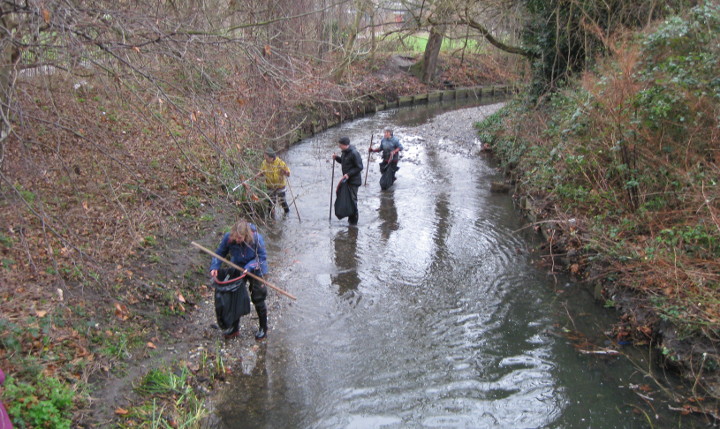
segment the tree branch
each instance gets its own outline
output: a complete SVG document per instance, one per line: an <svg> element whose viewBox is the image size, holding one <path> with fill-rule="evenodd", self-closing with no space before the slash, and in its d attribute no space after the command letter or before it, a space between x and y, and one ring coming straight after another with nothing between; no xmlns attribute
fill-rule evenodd
<svg viewBox="0 0 720 429"><path fill-rule="evenodd" d="M485 26L474 20L471 18L467 17L465 18L460 18L460 23L466 25L476 30L492 45L501 50L506 52L523 56L529 59L536 59L540 55L525 48L509 45L502 42L495 38Z"/></svg>

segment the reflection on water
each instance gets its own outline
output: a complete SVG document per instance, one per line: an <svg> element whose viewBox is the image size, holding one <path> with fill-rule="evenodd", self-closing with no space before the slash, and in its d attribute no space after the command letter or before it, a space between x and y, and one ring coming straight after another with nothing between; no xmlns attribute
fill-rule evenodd
<svg viewBox="0 0 720 429"><path fill-rule="evenodd" d="M453 100L446 100L441 103L421 104L379 113L378 115L382 116L389 113L393 115L393 126L397 129L397 125L401 125L405 127L422 125L430 120L438 114L467 107L476 106L480 104L489 105L503 102L505 97L501 96L495 97L486 97L482 99L469 98Z"/></svg>
<svg viewBox="0 0 720 429"><path fill-rule="evenodd" d="M392 188L382 193L380 200L380 205L378 209L378 215L381 220L380 229L380 233L382 241L385 242L389 239L392 232L397 231L399 227L397 209L396 207Z"/></svg>
<svg viewBox="0 0 720 429"><path fill-rule="evenodd" d="M245 427L267 427L272 424L271 417L266 412L268 402L272 400L266 361L266 352L267 348L262 344L244 352L239 361L243 372L234 378L230 388L227 393L233 400L222 405L221 412L224 420L216 426L220 428L229 427L237 427L232 425L226 425L227 422L244 422Z"/></svg>
<svg viewBox="0 0 720 429"><path fill-rule="evenodd" d="M338 294L343 295L350 291L355 291L360 283L360 279L358 275L357 246L358 228L354 226L348 226L347 229L338 231L335 235L333 242L334 246L334 263L337 268L337 273L331 275L332 283L338 287Z"/></svg>
<svg viewBox="0 0 720 429"><path fill-rule="evenodd" d="M446 239L447 241L449 230L449 222L451 218L448 216L449 212L449 204L446 193L441 193L435 198L434 209L434 219L435 228L433 232L433 239L436 251L434 253L430 267L436 270L446 264L448 256Z"/></svg>

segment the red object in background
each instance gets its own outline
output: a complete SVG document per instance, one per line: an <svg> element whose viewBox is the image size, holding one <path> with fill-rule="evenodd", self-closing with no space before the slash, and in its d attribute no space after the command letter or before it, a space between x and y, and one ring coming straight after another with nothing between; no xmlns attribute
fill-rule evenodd
<svg viewBox="0 0 720 429"><path fill-rule="evenodd" d="M0 401L0 429L12 429L13 427L8 414L1 400ZM5 377L4 372L0 368L0 386L4 385Z"/></svg>

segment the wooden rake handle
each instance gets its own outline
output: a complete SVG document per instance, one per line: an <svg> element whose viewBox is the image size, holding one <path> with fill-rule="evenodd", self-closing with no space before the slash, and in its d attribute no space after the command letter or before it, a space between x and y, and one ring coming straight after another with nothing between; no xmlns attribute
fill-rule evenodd
<svg viewBox="0 0 720 429"><path fill-rule="evenodd" d="M190 242L193 246L203 251L224 262L230 266L239 270L245 273L251 277L261 282L279 293L288 297L294 300L297 300L297 298L284 290L277 287L269 282L258 276L253 274L245 269L218 255L212 251L200 245L195 242Z"/></svg>

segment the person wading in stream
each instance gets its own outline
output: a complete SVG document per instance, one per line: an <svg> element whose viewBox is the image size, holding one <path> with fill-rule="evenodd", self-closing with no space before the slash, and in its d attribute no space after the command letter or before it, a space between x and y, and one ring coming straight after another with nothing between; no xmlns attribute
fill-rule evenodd
<svg viewBox="0 0 720 429"><path fill-rule="evenodd" d="M278 202L282 207L286 215L290 210L286 199L286 185L287 187L286 177L290 177L290 170L284 161L280 159L272 148L268 148L265 152L263 161L258 174L264 176L266 185L270 199L269 213L272 214L274 207Z"/></svg>
<svg viewBox="0 0 720 429"><path fill-rule="evenodd" d="M396 173L399 169L398 165L399 157L399 152L404 149L398 138L393 136L393 131L390 129L384 129L384 136L380 143L379 147L375 149L371 146L369 149L370 152L382 152L382 161L380 164L380 172L384 175L389 167L391 171L387 173L392 175L392 179L388 185L382 189L388 188L396 179Z"/></svg>
<svg viewBox="0 0 720 429"><path fill-rule="evenodd" d="M230 255L229 261L242 267L256 276L261 277L268 273L268 268L266 258L266 250L263 238L258 232L255 225L241 219L232 227L230 232L224 234L219 246L215 252L219 256L225 258ZM249 277L249 287L251 300L255 307L259 321L259 328L255 335L256 340L262 340L266 338L268 329L267 322L267 309L265 301L267 294L267 289L265 285L253 277L247 276L243 278ZM213 256L210 267L210 276L222 282L223 279L217 279L218 273L223 261ZM240 315L232 323L232 328L225 334L225 338L231 338L240 334L238 330Z"/></svg>
<svg viewBox="0 0 720 429"><path fill-rule="evenodd" d="M336 162L340 163L343 175L338 184L338 189L342 184L347 184L355 207L354 213L348 216L348 221L350 225L356 225L359 219L359 215L357 207L357 195L358 189L362 184L362 178L361 173L363 169L363 163L360 155L356 148L351 145L348 137L342 137L337 141L342 155L332 154L332 159Z"/></svg>

